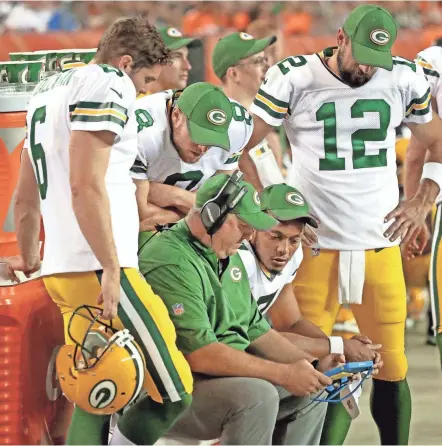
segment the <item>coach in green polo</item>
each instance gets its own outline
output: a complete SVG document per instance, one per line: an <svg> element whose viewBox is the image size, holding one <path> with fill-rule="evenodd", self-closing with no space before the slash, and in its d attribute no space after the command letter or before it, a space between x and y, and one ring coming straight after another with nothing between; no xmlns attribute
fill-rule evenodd
<svg viewBox="0 0 442 446"><path fill-rule="evenodd" d="M212 177L197 191L196 204L185 219L153 238L140 252L140 270L156 294L163 299L176 329L178 347L185 355L195 376L193 403L167 436L179 438L187 445L193 441L221 438L221 444L272 444L272 436L277 444L318 444L327 405L320 404L295 422L296 413L310 403L308 395L316 393L331 381L319 371L336 365L335 358L326 357L318 362L269 327L251 296L247 275L237 252L241 242L251 236L252 230L265 231L274 227L278 221L261 210L259 196L253 186L237 178L242 175L237 171L230 176L223 174Z"/></svg>

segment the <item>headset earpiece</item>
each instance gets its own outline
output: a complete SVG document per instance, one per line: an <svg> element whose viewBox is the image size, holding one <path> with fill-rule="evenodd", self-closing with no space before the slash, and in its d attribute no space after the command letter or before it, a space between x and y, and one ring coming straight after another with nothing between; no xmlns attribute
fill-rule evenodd
<svg viewBox="0 0 442 446"><path fill-rule="evenodd" d="M201 210L201 218L206 231L209 235L213 235L223 224L227 216L228 212L232 209L230 205L235 202L235 205L247 192L247 187L240 187L240 183L243 177L243 173L238 170L231 175L216 196L205 203Z"/></svg>

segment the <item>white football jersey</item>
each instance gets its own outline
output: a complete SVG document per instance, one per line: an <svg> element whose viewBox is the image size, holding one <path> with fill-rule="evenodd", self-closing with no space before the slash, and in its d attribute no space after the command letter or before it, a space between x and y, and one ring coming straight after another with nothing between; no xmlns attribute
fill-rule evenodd
<svg viewBox="0 0 442 446"><path fill-rule="evenodd" d="M431 87L431 92L432 96L436 101L439 116L442 117L442 47L438 46L432 46L418 53L417 58L417 62L422 66ZM436 204L442 202L442 190L436 200Z"/></svg>
<svg viewBox="0 0 442 446"><path fill-rule="evenodd" d="M170 118L173 103L177 100L179 93L172 90L162 92L140 98L136 103L136 117L138 125L138 155L132 170L132 176L136 179L147 179L153 182L168 184L192 191L197 189L219 170L234 170L238 168L238 162L242 150L249 140L253 130L253 121L247 110L238 103L232 100L234 116L229 127L230 150L224 150L219 147L212 147L194 164L185 163L181 159L172 141Z"/></svg>
<svg viewBox="0 0 442 446"><path fill-rule="evenodd" d="M430 89L421 67L405 59L395 57L393 71L378 69L370 81L361 87L352 88L330 71L324 61L324 56L329 57L334 53L331 48L320 54L289 57L269 69L251 108L252 112L272 126L284 125L292 150L294 163L286 181L301 191L308 201L311 211L321 222L317 231L321 248L343 250L364 250L391 246L400 242L392 243L382 235L390 224L384 224L384 217L398 205L399 196L396 172L395 129L401 122L422 124L431 121Z"/></svg>
<svg viewBox="0 0 442 446"><path fill-rule="evenodd" d="M302 246L300 245L293 256L287 264L280 274L271 274L263 269L260 264L258 259L255 254L253 249L249 242L245 240L238 251L247 273L253 298L257 301L258 307L262 314L265 314L274 303L285 285L291 283L295 277L303 258Z"/></svg>
<svg viewBox="0 0 442 446"><path fill-rule="evenodd" d="M113 234L120 266L138 268L137 253L137 242L139 223L134 184L129 173L137 152L137 131L136 120L127 118L134 112L136 96L135 88L129 77L118 69L105 65L89 65L49 77L38 84L28 106L27 117L28 134L25 146L31 158L40 192L42 214L45 232L45 244L42 275L71 272L83 272L103 269L81 231L73 210L70 183L69 141L71 132L75 130L86 131L110 131L116 135L115 143L112 148L105 181L110 203Z"/></svg>

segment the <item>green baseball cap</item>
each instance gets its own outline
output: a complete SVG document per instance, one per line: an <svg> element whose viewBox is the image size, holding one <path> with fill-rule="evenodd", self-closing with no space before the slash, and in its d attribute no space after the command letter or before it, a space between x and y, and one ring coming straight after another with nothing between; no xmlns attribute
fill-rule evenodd
<svg viewBox="0 0 442 446"><path fill-rule="evenodd" d="M158 31L165 45L171 50L177 50L184 47L188 47L189 48L201 46L202 44L201 40L194 38L184 36L179 30L171 26L165 26L161 27L158 27Z"/></svg>
<svg viewBox="0 0 442 446"><path fill-rule="evenodd" d="M246 223L253 228L259 231L266 231L277 225L278 221L273 217L267 214L261 210L259 194L252 185L241 180L238 184L239 188L246 187L247 192L239 201L232 210L231 213L235 214ZM214 198L219 192L230 177L226 174L219 174L212 177L199 188L196 195L196 206L201 207L208 201Z"/></svg>
<svg viewBox="0 0 442 446"><path fill-rule="evenodd" d="M286 184L282 183L273 185L267 187L260 193L261 207L262 210L276 218L278 221L283 222L293 220L300 220L317 229L318 225L315 219L309 214L309 206L304 197L297 189Z"/></svg>
<svg viewBox="0 0 442 446"><path fill-rule="evenodd" d="M393 67L393 63L391 49L397 37L397 25L393 17L385 8L374 5L362 5L355 8L347 18L342 28L352 41L352 52L354 57L359 64L380 67L385 69L391 71Z"/></svg>
<svg viewBox="0 0 442 446"><path fill-rule="evenodd" d="M233 115L232 104L228 98L221 89L206 82L199 82L191 85L184 89L177 101L177 106L184 114L187 118L187 125L191 140L195 143L207 146L216 146L226 150L230 150L230 141L228 133L229 126Z"/></svg>
<svg viewBox="0 0 442 446"><path fill-rule="evenodd" d="M242 32L238 32L229 35L219 40L214 49L212 56L212 63L213 69L217 77L221 79L226 73L229 67L233 66L243 59L258 53L262 51L269 46L276 42L277 38L276 35L261 39L256 39L249 34Z"/></svg>

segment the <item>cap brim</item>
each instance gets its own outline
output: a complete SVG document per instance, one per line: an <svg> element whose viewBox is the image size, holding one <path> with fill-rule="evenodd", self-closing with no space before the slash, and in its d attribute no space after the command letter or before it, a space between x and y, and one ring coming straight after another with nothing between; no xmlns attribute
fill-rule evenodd
<svg viewBox="0 0 442 446"><path fill-rule="evenodd" d="M188 119L187 123L190 136L191 140L196 144L208 146L214 146L219 147L225 150L230 150L230 141L229 137L228 132L220 132L204 128L192 122Z"/></svg>
<svg viewBox="0 0 442 446"><path fill-rule="evenodd" d="M236 213L237 216L246 223L254 229L260 231L267 231L271 229L279 224L278 220L264 212L253 213L255 214L243 213Z"/></svg>
<svg viewBox="0 0 442 446"><path fill-rule="evenodd" d="M352 41L352 52L354 57L359 64L373 66L383 68L389 71L391 71L393 67L393 61L392 56L390 51L381 51L372 49Z"/></svg>
<svg viewBox="0 0 442 446"><path fill-rule="evenodd" d="M181 39L177 39L173 41L174 42L169 45L165 45L171 50L177 50L184 47L191 48L193 48L198 47L202 45L202 41L198 39L194 38L183 38Z"/></svg>
<svg viewBox="0 0 442 446"><path fill-rule="evenodd" d="M280 222L295 220L300 220L303 222L308 224L314 228L318 228L318 225L315 219L311 215L301 212L294 212L294 209L272 209L266 211L276 218Z"/></svg>
<svg viewBox="0 0 442 446"><path fill-rule="evenodd" d="M259 53L263 51L268 47L277 41L277 37L276 36L272 36L268 38L258 39L248 52L242 57L244 58L249 57L255 54Z"/></svg>

